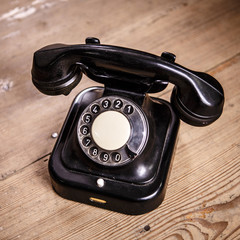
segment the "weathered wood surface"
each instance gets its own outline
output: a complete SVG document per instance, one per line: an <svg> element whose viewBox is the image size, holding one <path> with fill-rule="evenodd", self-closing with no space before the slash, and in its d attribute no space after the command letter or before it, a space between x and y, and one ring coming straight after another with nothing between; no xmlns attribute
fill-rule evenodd
<svg viewBox="0 0 240 240"><path fill-rule="evenodd" d="M240 112L239 108L240 100L240 0L205 0L201 1L193 0L156 1L98 0L82 1L72 0L52 1L38 0L31 1L3 0L0 7L0 161L0 239L240 239ZM32 85L30 72L33 52L43 46L56 42L69 43L83 43L86 36L95 36L100 38L102 43L120 45L159 54L164 50L176 53L178 63L198 71L207 71L219 80L225 91L226 98L223 116L218 121L206 128L195 128L182 122L179 134L179 140L165 199L162 205L152 212L141 216L128 216L65 200L54 193L51 187L47 168L48 158L55 141L50 135L54 132L59 132L69 107L74 97L80 90L97 84L85 77L76 89L67 97L63 96L51 97L39 93ZM168 100L172 85L158 95Z"/></svg>

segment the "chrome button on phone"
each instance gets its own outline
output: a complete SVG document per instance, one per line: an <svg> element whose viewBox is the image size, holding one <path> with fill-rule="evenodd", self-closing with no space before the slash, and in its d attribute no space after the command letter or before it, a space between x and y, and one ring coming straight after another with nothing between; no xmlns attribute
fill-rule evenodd
<svg viewBox="0 0 240 240"><path fill-rule="evenodd" d="M77 129L77 135L79 143L83 151L90 159L99 164L113 167L122 165L134 160L143 150L148 139L148 134L149 128L147 119L142 109L135 103L131 100L118 96L110 96L106 97L103 97L94 101L94 102L84 109L79 119Z"/></svg>

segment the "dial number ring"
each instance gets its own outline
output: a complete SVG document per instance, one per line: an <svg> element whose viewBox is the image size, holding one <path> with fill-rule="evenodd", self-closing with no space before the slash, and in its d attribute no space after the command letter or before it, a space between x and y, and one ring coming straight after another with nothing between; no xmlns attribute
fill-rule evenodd
<svg viewBox="0 0 240 240"><path fill-rule="evenodd" d="M130 162L143 151L144 148L148 139L148 134L149 128L146 116L142 109L136 104L132 101L128 99L122 97L116 96L109 96L107 97L103 97L96 100L87 107L83 111L79 119L77 129L77 135L79 144L83 151L90 159L99 164L106 166L119 166ZM94 140L94 134L92 131L92 127L95 120L103 113L109 111L116 112L121 114L129 121L130 127L130 135L128 139L124 145L116 149L111 150L105 149L97 144ZM134 154L129 155L129 150Z"/></svg>

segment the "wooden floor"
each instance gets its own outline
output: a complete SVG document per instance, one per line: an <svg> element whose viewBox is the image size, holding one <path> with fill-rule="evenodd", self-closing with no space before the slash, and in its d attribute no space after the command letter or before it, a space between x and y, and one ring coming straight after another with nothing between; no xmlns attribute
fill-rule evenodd
<svg viewBox="0 0 240 240"><path fill-rule="evenodd" d="M166 1L150 0L146 1L138 0L91 0L87 1L73 0L2 0L0 7L0 239L157 239L179 240L184 239L240 239L240 63L240 0L178 0ZM49 156L56 140L51 137L52 133L59 132L70 105L76 94L87 87L97 85L85 76L78 87L67 97L63 96L50 97L42 94L32 85L30 72L33 52L47 44L58 43L83 43L88 36L99 37L102 43L134 48L160 55L162 51L174 52L177 56L176 62L196 71L206 71L219 80L225 91L225 105L222 117L212 125L204 128L198 128L182 123L179 134L179 139L165 200L160 207L150 213L138 216L129 216L66 200L58 196L52 189L47 167ZM168 100L172 85L165 91L155 95Z"/></svg>

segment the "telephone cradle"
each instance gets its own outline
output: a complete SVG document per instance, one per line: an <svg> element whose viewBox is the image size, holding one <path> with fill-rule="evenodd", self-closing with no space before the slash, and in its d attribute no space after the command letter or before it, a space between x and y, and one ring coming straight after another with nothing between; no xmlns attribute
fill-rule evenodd
<svg viewBox="0 0 240 240"><path fill-rule="evenodd" d="M133 215L143 214L153 210L159 206L164 198L172 162L180 120L195 126L207 126L219 118L222 113L224 98L223 89L217 80L208 74L200 72L195 72L175 63L175 54L164 52L159 56L136 50L108 45L102 45L97 38L87 38L85 44L73 45L55 44L44 47L34 53L32 71L32 81L36 88L43 93L49 95L69 94L80 81L83 73L94 81L104 85L100 87L91 87L80 92L75 98L71 106L53 150L49 162L49 172L54 190L61 196L65 198L110 210ZM169 83L174 84L170 103L162 99L150 96L149 94L163 91Z"/></svg>

